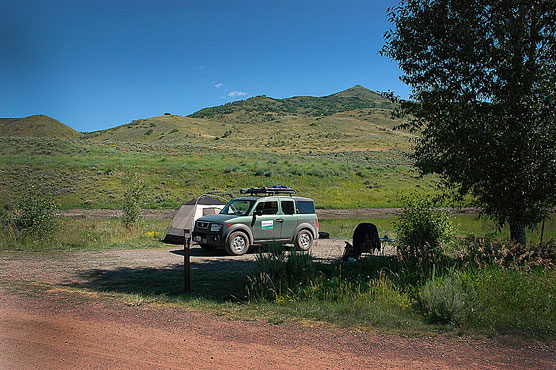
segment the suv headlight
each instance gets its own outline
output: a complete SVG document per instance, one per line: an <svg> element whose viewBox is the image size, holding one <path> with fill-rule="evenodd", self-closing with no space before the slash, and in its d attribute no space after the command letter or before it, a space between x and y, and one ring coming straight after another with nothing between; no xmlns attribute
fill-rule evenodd
<svg viewBox="0 0 556 370"><path fill-rule="evenodd" d="M210 231L215 232L217 232L221 230L222 226L221 224L211 224Z"/></svg>

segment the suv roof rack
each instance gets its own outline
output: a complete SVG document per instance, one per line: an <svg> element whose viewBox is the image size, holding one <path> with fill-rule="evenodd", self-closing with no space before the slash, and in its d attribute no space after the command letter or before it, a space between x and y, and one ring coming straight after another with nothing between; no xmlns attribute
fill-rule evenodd
<svg viewBox="0 0 556 370"><path fill-rule="evenodd" d="M290 195L296 193L296 191L290 187L282 185L273 185L275 186L261 187L255 187L239 190L243 194L249 194L253 195L258 194L288 194Z"/></svg>

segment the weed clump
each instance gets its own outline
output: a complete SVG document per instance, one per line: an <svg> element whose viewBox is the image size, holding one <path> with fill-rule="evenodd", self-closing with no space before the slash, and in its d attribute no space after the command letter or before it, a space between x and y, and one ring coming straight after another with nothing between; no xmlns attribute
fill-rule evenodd
<svg viewBox="0 0 556 370"><path fill-rule="evenodd" d="M145 185L137 172L133 172L128 178L127 183L127 187L124 194L122 222L127 229L131 229L135 225L139 218L141 210L141 206L145 190Z"/></svg>

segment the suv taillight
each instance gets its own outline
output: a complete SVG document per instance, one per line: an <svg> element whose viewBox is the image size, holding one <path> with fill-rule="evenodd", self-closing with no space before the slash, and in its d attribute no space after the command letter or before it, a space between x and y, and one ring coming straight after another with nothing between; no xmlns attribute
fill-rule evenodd
<svg viewBox="0 0 556 370"><path fill-rule="evenodd" d="M318 218L315 219L316 225L316 227L319 228Z"/></svg>

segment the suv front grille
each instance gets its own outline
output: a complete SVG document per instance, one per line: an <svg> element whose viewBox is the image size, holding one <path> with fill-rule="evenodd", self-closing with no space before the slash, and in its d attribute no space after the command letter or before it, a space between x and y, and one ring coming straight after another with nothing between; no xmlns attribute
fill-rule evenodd
<svg viewBox="0 0 556 370"><path fill-rule="evenodd" d="M197 223L197 227L200 229L208 229L209 225L209 223L207 222L198 221Z"/></svg>

